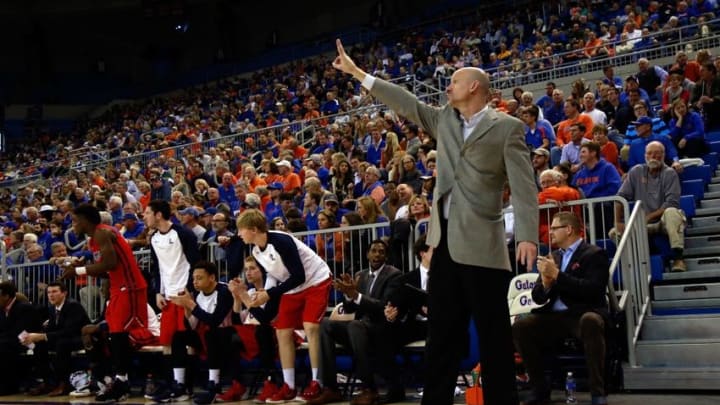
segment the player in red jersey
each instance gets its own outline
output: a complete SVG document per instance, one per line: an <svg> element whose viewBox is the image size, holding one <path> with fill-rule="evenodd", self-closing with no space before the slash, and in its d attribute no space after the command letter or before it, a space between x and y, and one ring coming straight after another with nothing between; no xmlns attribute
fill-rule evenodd
<svg viewBox="0 0 720 405"><path fill-rule="evenodd" d="M84 234L89 237L88 248L93 253L93 263L83 266L82 260L72 262L63 266L63 279L85 274L95 277L108 277L110 281L110 297L105 316L110 334L110 347L111 355L116 371L116 376L110 390L96 397L97 402L113 402L125 400L130 393L127 373L130 366L130 350L129 331L135 328L145 327L147 323L147 283L140 271L130 246L114 227L101 224L100 212L92 205L84 204L75 208L72 217L75 234Z"/></svg>

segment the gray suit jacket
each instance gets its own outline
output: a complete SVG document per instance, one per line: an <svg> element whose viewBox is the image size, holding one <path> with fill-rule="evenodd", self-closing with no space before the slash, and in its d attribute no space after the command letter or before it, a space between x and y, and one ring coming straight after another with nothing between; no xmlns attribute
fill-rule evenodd
<svg viewBox="0 0 720 405"><path fill-rule="evenodd" d="M538 243L538 213L537 190L521 121L508 115L489 108L467 140L463 142L462 121L457 111L448 104L439 108L428 106L404 89L377 78L370 93L401 115L416 123L437 140L437 179L427 243L432 246L438 246L441 236L439 203L445 194L451 192L451 204L448 222L448 244L450 255L454 261L462 264L511 270L505 241L502 211L502 193L504 182L509 181L515 215L515 240Z"/></svg>

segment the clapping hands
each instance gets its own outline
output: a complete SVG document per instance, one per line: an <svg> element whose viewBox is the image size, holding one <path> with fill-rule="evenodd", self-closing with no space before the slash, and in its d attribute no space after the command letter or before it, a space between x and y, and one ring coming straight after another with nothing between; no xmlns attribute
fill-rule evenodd
<svg viewBox="0 0 720 405"><path fill-rule="evenodd" d="M342 274L340 278L333 281L333 287L338 291L342 293L352 300L355 300L359 294L358 289L358 280L354 278L346 273Z"/></svg>

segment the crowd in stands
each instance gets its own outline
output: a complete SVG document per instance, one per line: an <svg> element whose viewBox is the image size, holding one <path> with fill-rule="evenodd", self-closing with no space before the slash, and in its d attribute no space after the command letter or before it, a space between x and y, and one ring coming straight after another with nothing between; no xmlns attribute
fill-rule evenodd
<svg viewBox="0 0 720 405"><path fill-rule="evenodd" d="M236 236L235 219L248 208L263 211L270 229L291 232L331 230L318 235L302 236L302 241L326 261L336 276L366 270L377 258L366 253L375 243L368 234L343 231L342 227L379 224L375 235L384 240L382 262L392 263L402 274L411 271L399 251L407 247L409 236L424 234L431 207L436 161L435 140L417 124L382 108L361 109L374 102L359 85L332 68L330 59L318 57L256 73L249 80L229 79L218 84L139 104L115 106L101 118L87 123L81 133L44 137L5 160L4 175L27 176L41 171L49 181L2 191L0 199L5 254L2 258L23 293L32 303L46 305L48 290L62 287L50 284L61 272L56 262L69 256L92 257L72 228L72 210L80 204L90 203L103 213L103 222L116 227L134 250L148 249L151 230L143 216L151 200L169 202L172 222L193 232L201 253L222 265L223 275L212 269L204 274L215 281L229 281L258 267L243 260L245 248ZM593 87L582 81L565 90L547 82L545 95L534 95L518 86L506 100L498 92L491 102L492 107L521 119L526 125L526 141L537 181L540 204L610 196L638 196L633 185L649 154L673 170L661 170L666 186L675 192L678 173L709 152L704 133L720 129L720 59L701 49L692 61L684 51L678 53L672 66L662 68L641 57L635 74L622 78L608 65ZM562 53L567 61L633 51L657 45L647 35L699 23L698 33L704 35L717 6L713 0L602 3L588 1L550 13L547 3L490 20L476 21L461 30L408 34L395 47L377 43L354 47L350 54L371 74L390 79L413 76L415 80L431 80L465 66L481 67L502 76L503 69L529 73L547 66ZM100 286L78 278L70 288L95 320L101 315L90 302L101 301ZM548 247L550 220L557 208L541 215L540 240ZM682 245L673 240L673 270L683 271ZM311 121L314 135L311 144L301 145L297 134ZM110 165L84 169L92 154L115 161ZM652 208L679 207L675 199L653 202ZM231 286L236 305L242 307L243 287ZM622 232L622 225L611 220L600 228ZM415 248L419 259L424 258L427 246ZM45 266L35 271L31 263L50 262ZM245 393L238 381L233 395ZM263 283L248 276L253 288ZM225 137L239 132L247 137ZM91 154L76 154L82 147ZM511 224L507 243L512 244Z"/></svg>
<svg viewBox="0 0 720 405"><path fill-rule="evenodd" d="M394 43L377 42L355 46L350 54L365 70L381 77L393 79L414 77L419 80L447 77L458 67L476 66L492 72L497 77L533 72L563 63L560 59L573 60L598 57L615 53L616 42L627 36L625 47L631 50L642 46L643 36L670 31L675 27L688 27L684 37L694 34L707 35L714 27L705 23L713 20L717 4L710 0L689 1L613 2L609 5L588 1L558 5L554 2L530 3L527 8L514 11L496 10L498 17L486 18L475 16L435 25L430 28L406 33ZM141 103L117 105L100 118L79 123L77 130L69 134L42 134L36 143L23 142L13 154L3 155L2 172L5 177L15 177L38 173L52 174L54 167L72 165L74 151L86 147L88 156L116 157L130 156L176 144L185 145L232 133L240 133L299 119L305 120L351 110L368 102L359 85L341 77L330 65L330 59L315 57L257 71L249 78L230 78L208 87L187 89L178 95L157 98ZM243 149L256 150L255 145L239 144ZM655 46L669 38L657 37ZM578 49L577 56L566 53ZM673 31L666 36L680 34ZM319 125L328 125L324 119Z"/></svg>

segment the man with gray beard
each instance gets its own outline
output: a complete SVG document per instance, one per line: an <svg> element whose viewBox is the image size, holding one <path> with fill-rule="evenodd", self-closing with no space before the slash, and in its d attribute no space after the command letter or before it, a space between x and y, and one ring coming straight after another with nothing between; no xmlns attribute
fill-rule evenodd
<svg viewBox="0 0 720 405"><path fill-rule="evenodd" d="M214 234L207 242L217 242L219 237L225 237L229 238L233 236L233 232L228 229L230 221L224 213L217 212L219 213L214 214L211 221L212 230ZM215 248L214 255L215 261L222 261L227 259L227 250L219 245Z"/></svg>
<svg viewBox="0 0 720 405"><path fill-rule="evenodd" d="M683 259L684 239L684 231L686 224L686 218L684 212L679 208L681 191L679 177L676 171L664 164L665 149L662 143L657 141L652 141L645 147L645 164L637 164L629 172L617 194L629 201L641 200L646 216L648 230L650 234L662 232L668 235L672 252L672 271L686 271L686 265ZM618 235L622 234L625 226L623 219L623 209L621 204L616 203L615 208L616 225L614 229L610 231L612 237L613 231Z"/></svg>

